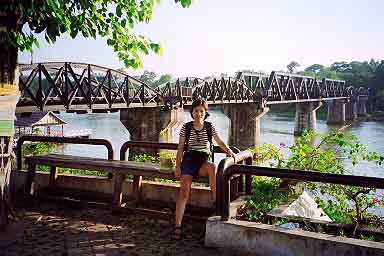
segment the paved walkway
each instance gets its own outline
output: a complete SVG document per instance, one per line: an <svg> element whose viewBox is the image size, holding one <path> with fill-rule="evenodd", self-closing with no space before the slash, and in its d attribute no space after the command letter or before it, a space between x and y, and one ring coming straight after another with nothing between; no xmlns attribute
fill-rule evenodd
<svg viewBox="0 0 384 256"><path fill-rule="evenodd" d="M185 225L184 230L185 238L181 241L171 241L170 236L170 222L138 215L112 215L110 210L92 207L83 207L67 205L61 206L45 203L32 209L26 213L25 224L26 222L25 240L21 242L0 250L0 255L17 256L66 255L70 256L79 255L164 255L196 255L200 256L236 255L227 251L204 247L204 233L205 223L190 223Z"/></svg>

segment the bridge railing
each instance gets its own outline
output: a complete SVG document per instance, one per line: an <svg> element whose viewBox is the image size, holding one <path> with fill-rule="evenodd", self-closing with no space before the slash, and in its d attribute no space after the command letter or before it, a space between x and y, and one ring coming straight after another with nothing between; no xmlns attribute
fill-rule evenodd
<svg viewBox="0 0 384 256"><path fill-rule="evenodd" d="M217 175L217 210L223 221L229 220L229 180L232 176L240 174L246 174L252 176L259 176L292 179L304 181L318 182L356 186L371 188L384 189L384 178L349 175L343 175L326 173L311 171L290 170L265 167L253 166L249 164L245 165L235 164L233 158L224 158L219 165ZM248 157L251 153L248 151L243 151L238 153Z"/></svg>

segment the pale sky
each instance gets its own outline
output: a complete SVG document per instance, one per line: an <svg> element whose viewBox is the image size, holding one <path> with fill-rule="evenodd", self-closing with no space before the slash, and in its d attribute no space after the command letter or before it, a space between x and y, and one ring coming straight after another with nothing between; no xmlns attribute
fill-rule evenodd
<svg viewBox="0 0 384 256"><path fill-rule="evenodd" d="M190 76L201 77L223 73L232 74L238 70L251 69L258 71L286 70L286 65L295 59L301 66L299 70L316 63L328 66L336 61L369 60L373 58L377 60L384 60L384 0L323 0L319 1L307 0L195 0L190 8L183 9L172 0L162 0L160 5L156 5L151 23L136 26L135 32L145 35L162 44L164 49L163 56L152 55L143 56L144 68L136 71L130 70L131 76L149 69L159 75L169 73L175 77ZM67 36L63 36L53 45L46 44L43 36L39 36L41 47L34 51L34 62L53 61L84 62L112 68L119 68L123 66L111 48L106 45L104 39L97 40L80 38L74 40ZM25 52L19 55L19 63L30 63L30 54Z"/></svg>

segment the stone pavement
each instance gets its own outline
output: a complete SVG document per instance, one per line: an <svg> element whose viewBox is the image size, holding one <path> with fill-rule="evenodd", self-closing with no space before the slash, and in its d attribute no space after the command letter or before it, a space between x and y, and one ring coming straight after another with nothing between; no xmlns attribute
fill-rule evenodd
<svg viewBox="0 0 384 256"><path fill-rule="evenodd" d="M185 237L182 241L171 241L170 236L171 226L170 221L131 214L112 214L110 210L96 207L68 205L60 205L52 203L40 202L38 207L34 207L26 212L25 223L26 227L24 241L12 245L7 248L0 249L0 256L36 256L47 255L52 256L99 255L149 255L197 255L201 256L208 255L237 255L237 253L211 248L204 247L204 235L205 223L185 223L183 230Z"/></svg>

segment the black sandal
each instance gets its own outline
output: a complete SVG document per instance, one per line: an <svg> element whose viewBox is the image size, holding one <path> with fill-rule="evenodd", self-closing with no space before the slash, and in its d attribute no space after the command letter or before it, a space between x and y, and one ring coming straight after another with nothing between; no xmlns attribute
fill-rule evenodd
<svg viewBox="0 0 384 256"><path fill-rule="evenodd" d="M173 231L172 238L174 240L181 240L182 238L182 231L181 226L175 226Z"/></svg>

